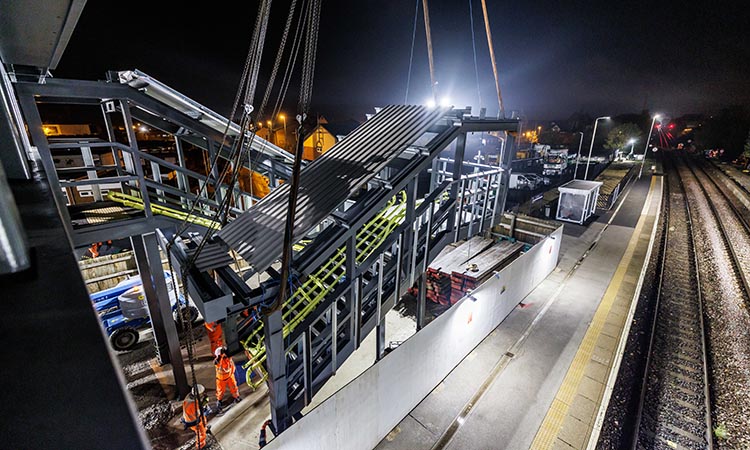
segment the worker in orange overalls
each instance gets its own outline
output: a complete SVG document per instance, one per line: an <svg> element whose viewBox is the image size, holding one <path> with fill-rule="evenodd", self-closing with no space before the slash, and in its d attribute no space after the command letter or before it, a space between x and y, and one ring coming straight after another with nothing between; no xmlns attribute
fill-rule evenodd
<svg viewBox="0 0 750 450"><path fill-rule="evenodd" d="M183 402L183 417L182 421L186 428L189 428L195 432L197 446L200 450L206 446L206 425L207 421L204 410L206 403L205 392L205 388L202 384L197 384L186 397Z"/></svg>
<svg viewBox="0 0 750 450"><path fill-rule="evenodd" d="M216 350L224 345L223 340L222 329L221 325L216 322L206 322L204 325L207 331L207 333L210 343L211 349L211 353L215 354Z"/></svg>
<svg viewBox="0 0 750 450"><path fill-rule="evenodd" d="M217 407L221 409L221 402L224 396L225 391L229 390L235 402L239 402L241 399L234 374L236 369L233 360L226 353L226 347L219 347L215 353L216 357L214 361L216 372L216 387Z"/></svg>

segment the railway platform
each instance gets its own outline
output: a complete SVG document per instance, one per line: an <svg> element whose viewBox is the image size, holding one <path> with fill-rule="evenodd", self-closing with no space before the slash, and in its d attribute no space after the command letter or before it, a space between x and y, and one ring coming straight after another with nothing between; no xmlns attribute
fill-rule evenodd
<svg viewBox="0 0 750 450"><path fill-rule="evenodd" d="M560 261L557 269L543 282L406 417L377 445L380 450L407 449L584 449L595 440L617 370L632 311L632 304L638 290L657 224L662 194L662 177L646 175L632 182L613 208L585 226L565 224Z"/></svg>

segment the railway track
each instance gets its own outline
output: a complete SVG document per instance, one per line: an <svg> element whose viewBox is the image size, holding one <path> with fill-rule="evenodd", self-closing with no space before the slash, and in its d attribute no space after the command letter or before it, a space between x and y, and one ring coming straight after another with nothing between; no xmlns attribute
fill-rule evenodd
<svg viewBox="0 0 750 450"><path fill-rule="evenodd" d="M659 273L655 312L640 406L638 412L635 443L636 448L650 449L673 448L698 449L712 448L711 414L702 300L689 205L681 181L674 170L668 177L666 210Z"/></svg>
<svg viewBox="0 0 750 450"><path fill-rule="evenodd" d="M732 198L715 178L700 167L700 163L691 162L686 158L672 158L676 163L677 172L683 185L689 213L692 217L690 225L703 309L703 316L706 326L706 345L709 357L708 364L711 383L711 420L714 443L718 448L750 448L750 383L750 316L748 312L750 261L750 228ZM679 276L680 268L675 268L668 272L670 276Z"/></svg>

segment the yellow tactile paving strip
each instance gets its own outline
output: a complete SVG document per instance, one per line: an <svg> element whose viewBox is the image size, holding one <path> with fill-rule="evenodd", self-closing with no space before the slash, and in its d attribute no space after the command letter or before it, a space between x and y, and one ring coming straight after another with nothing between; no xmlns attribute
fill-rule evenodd
<svg viewBox="0 0 750 450"><path fill-rule="evenodd" d="M656 182L656 177L652 177L650 189L642 210L642 214L634 230L625 252L597 309L590 325L558 391L531 445L531 449L545 450L555 448L584 448L590 428L589 424L580 424L579 430L570 430L578 442L569 442L573 439L566 439L561 442L557 439L561 432L564 424L576 397L580 393L586 398L585 392L596 388L582 384L587 367L592 362L601 364L600 358L594 355L596 346L601 337L612 338L602 333L608 318L613 310L612 306L618 298L619 291L632 260L647 218L646 214L649 210L653 199L653 193ZM601 397L601 389L596 395L597 399Z"/></svg>

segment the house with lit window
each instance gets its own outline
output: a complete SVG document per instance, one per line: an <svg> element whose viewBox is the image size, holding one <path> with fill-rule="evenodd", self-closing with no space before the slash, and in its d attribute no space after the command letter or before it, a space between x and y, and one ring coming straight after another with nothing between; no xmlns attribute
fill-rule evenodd
<svg viewBox="0 0 750 450"><path fill-rule="evenodd" d="M323 119L318 124L305 138L304 143L304 148L303 159L309 161L314 160L327 151L361 124L354 120L350 120L338 122L328 122Z"/></svg>

